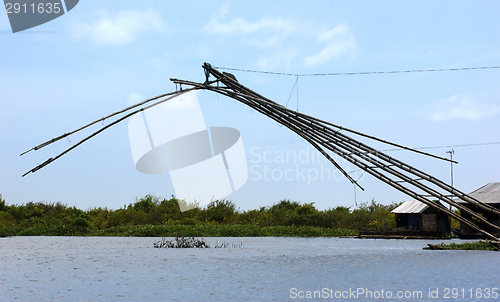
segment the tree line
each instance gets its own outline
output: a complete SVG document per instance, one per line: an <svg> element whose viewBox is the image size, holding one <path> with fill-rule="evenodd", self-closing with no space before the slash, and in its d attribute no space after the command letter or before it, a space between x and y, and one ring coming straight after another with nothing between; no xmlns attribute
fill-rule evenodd
<svg viewBox="0 0 500 302"><path fill-rule="evenodd" d="M361 204L356 208L340 206L324 210L317 210L313 203L301 203L296 201L282 200L272 206L243 211L238 209L232 201L222 199L213 201L204 207L181 212L176 198L172 197L168 199L149 195L139 199L135 202L115 210L101 207L84 210L68 206L59 202L30 202L20 205L7 205L5 200L0 196L0 233L5 233L10 235L23 234L74 235L94 234L103 233L107 230L137 226L249 226L265 228L274 227L310 227L326 229L336 229L357 230L362 222L363 228L380 229L386 227L395 227L394 215L390 212L399 204L382 205L374 200Z"/></svg>

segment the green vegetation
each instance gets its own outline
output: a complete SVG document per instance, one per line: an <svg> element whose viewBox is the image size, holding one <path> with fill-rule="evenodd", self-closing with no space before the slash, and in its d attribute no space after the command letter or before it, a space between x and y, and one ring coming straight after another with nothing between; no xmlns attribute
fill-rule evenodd
<svg viewBox="0 0 500 302"><path fill-rule="evenodd" d="M161 241L155 242L153 244L154 248L210 248L209 244L203 239L204 238L200 239L193 237L182 237L176 236L174 240L169 240L163 237Z"/></svg>
<svg viewBox="0 0 500 302"><path fill-rule="evenodd" d="M460 226L460 221L459 221L452 217L450 217L451 223L451 229L461 229ZM460 210L456 209L454 209L453 212L458 215L460 216Z"/></svg>
<svg viewBox="0 0 500 302"><path fill-rule="evenodd" d="M197 238L193 236L192 237L176 236L174 240L169 240L162 236L162 240L153 243L154 248L213 248L243 248L243 243L237 244L225 242L220 243L216 242L215 245L211 245L202 238L202 239Z"/></svg>
<svg viewBox="0 0 500 302"><path fill-rule="evenodd" d="M22 205L7 205L0 195L0 232L13 236L35 236L39 235L56 236L169 236L203 236L207 237L220 236L299 236L303 237L318 236L355 236L361 223L364 228L381 229L385 225L389 228L395 226L394 216L390 212L398 204L382 205L375 202L361 204L357 209L352 210L348 207L340 206L323 211L316 209L312 203L301 204L295 201L283 200L273 206L240 212L230 200L215 200L202 209L198 208L189 211L181 212L176 198L162 199L148 194L134 203L116 210L104 208L94 208L84 211L73 207L69 207L59 202L53 203L30 202Z"/></svg>
<svg viewBox="0 0 500 302"><path fill-rule="evenodd" d="M442 243L438 245L432 244L428 244L428 247L424 247L423 249L430 250L492 250L499 251L498 247L491 243L486 241L480 241L478 242L471 242L459 243L461 244L454 243L446 244Z"/></svg>

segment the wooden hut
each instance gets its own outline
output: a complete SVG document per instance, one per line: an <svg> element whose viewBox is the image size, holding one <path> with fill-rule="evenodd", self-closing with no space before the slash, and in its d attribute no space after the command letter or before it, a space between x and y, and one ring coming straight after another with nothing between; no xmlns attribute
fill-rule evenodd
<svg viewBox="0 0 500 302"><path fill-rule="evenodd" d="M500 209L500 182L493 182L485 185L475 190L468 194L470 196L482 202L498 209ZM499 215L489 212L483 210L469 203L465 202L458 202L461 204L475 212L479 213L491 223L495 225L500 226L500 219ZM467 238L480 237L480 234L476 234L476 231L472 229L468 226L462 223L460 225L460 231L455 233L461 237ZM474 219L468 214L462 211L461 211L460 215L465 218L470 220L474 220L477 225L487 232L494 233L499 233L491 227L481 222Z"/></svg>
<svg viewBox="0 0 500 302"><path fill-rule="evenodd" d="M449 216L445 213L418 201L406 201L391 212L395 214L396 224L396 228L400 229L420 231L430 233L450 233L450 229Z"/></svg>

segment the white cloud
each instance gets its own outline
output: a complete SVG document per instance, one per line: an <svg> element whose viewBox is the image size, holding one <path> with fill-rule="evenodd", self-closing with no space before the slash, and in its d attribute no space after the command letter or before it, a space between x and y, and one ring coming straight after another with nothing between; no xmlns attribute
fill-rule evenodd
<svg viewBox="0 0 500 302"><path fill-rule="evenodd" d="M338 38L343 36L346 35L348 29L346 25L342 24L337 26L330 30L324 32L319 35L318 38L319 41L324 42L328 41L334 38Z"/></svg>
<svg viewBox="0 0 500 302"><path fill-rule="evenodd" d="M239 17L227 22L222 20L228 13L227 7L223 7L220 11L218 15L214 16L204 27L204 31L210 34L214 34L226 36L237 36L242 38L246 44L258 47L259 48L275 48L281 46L286 38L297 30L298 26L294 22L277 17L264 17L254 22L250 22L244 19Z"/></svg>
<svg viewBox="0 0 500 302"><path fill-rule="evenodd" d="M262 31L268 31L286 33L290 33L295 29L295 25L291 22L280 18L263 18L253 23L251 23L241 18L234 18L231 22L227 23L220 22L218 17L214 17L205 25L204 30L212 34L233 35L246 35Z"/></svg>
<svg viewBox="0 0 500 302"><path fill-rule="evenodd" d="M455 119L459 119L478 120L496 115L500 110L500 106L493 106L477 102L474 98L466 95L459 95L457 94L439 102L438 109L430 114L430 118L435 121L441 121Z"/></svg>
<svg viewBox="0 0 500 302"><path fill-rule="evenodd" d="M166 23L157 12L150 9L144 11L128 10L120 11L115 14L110 14L105 10L101 10L95 13L98 18L86 23L77 23L73 24L72 29L74 37L81 39L89 39L96 44L101 45L121 45L130 43L137 39L142 34L146 32L156 32L163 33L166 29Z"/></svg>
<svg viewBox="0 0 500 302"><path fill-rule="evenodd" d="M354 37L349 31L347 26L343 24L337 26L330 30L326 31L322 33L318 36L318 41L322 42L326 42L329 44L317 53L309 56L305 58L304 64L306 67L324 64L330 61L335 58L338 58L342 55L354 55L356 51L357 45L356 41Z"/></svg>
<svg viewBox="0 0 500 302"><path fill-rule="evenodd" d="M204 31L210 34L219 36L230 37L231 49L239 43L247 47L252 47L260 49L258 53L254 52L257 59L251 59L255 68L268 69L288 69L300 65L307 67L312 67L330 62L331 60L338 59L344 56L354 56L357 50L357 43L347 24L341 24L323 31L318 31L319 25L314 20L300 21L278 17L265 17L252 22L240 17L229 19L227 7L222 7L209 21L204 27Z"/></svg>

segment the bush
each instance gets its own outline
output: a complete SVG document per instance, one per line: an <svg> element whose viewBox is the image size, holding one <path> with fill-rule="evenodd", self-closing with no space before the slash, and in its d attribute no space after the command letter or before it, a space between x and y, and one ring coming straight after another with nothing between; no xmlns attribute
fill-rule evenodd
<svg viewBox="0 0 500 302"><path fill-rule="evenodd" d="M87 220L83 218L78 218L73 221L72 225L76 227L82 227L87 228L91 227L91 223Z"/></svg>
<svg viewBox="0 0 500 302"><path fill-rule="evenodd" d="M5 211L7 208L5 200L2 198L2 194L0 194L0 212L3 211Z"/></svg>
<svg viewBox="0 0 500 302"><path fill-rule="evenodd" d="M148 213L156 208L157 204L159 204L158 198L148 194L143 198L142 198L132 206L135 210L139 210L145 212L143 213Z"/></svg>
<svg viewBox="0 0 500 302"><path fill-rule="evenodd" d="M169 199L159 198L148 194L134 203L119 209L96 208L85 211L59 203L32 203L7 206L0 195L0 229L16 228L18 234L73 234L89 234L94 233L102 235L117 233L132 236L161 236L164 231L179 230L189 226L188 232L205 232L222 236L251 236L264 233L278 235L283 231L287 235L311 234L322 233L324 229L339 230L357 230L362 222L364 228L383 228L384 224L389 228L395 225L394 215L390 212L397 204L385 205L379 204L373 200L369 203L364 203L354 210L348 207L340 206L322 211L315 208L314 203L301 203L297 201L282 200L272 206L246 211L238 211L234 203L228 200L214 200L204 208L197 208L187 211L181 212L177 200L173 197ZM314 229L281 229L277 227L319 228L321 231ZM216 225L217 229L211 229ZM199 233L193 234L199 237Z"/></svg>
<svg viewBox="0 0 500 302"><path fill-rule="evenodd" d="M235 208L236 208L235 204L230 201L224 200L216 200L211 202L207 205L206 214L208 221L214 221L219 223L228 222L232 219L235 213Z"/></svg>

